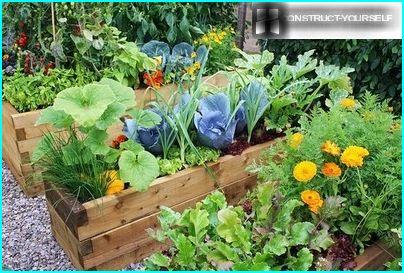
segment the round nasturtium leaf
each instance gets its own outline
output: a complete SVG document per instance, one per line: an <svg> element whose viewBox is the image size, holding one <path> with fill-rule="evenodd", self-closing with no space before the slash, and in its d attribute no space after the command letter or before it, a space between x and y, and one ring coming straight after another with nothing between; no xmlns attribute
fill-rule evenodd
<svg viewBox="0 0 404 273"><path fill-rule="evenodd" d="M110 104L116 101L116 97L114 93L108 85L96 84L89 84L82 87L74 87L63 90L57 96L54 103L54 109L63 111L67 114L72 116L75 121L81 126L87 127L94 126L97 120L99 119Z"/></svg>
<svg viewBox="0 0 404 273"><path fill-rule="evenodd" d="M155 178L159 175L159 167L157 159L150 153L146 151L141 151L137 153L130 151L123 151L120 158L118 162L119 166L120 176L123 181L128 182L138 191L146 191Z"/></svg>

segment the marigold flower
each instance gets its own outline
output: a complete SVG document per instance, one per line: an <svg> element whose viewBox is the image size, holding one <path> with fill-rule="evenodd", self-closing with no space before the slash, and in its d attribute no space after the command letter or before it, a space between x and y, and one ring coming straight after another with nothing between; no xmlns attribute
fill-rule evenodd
<svg viewBox="0 0 404 273"><path fill-rule="evenodd" d="M303 202L309 206L309 208L313 213L317 214L319 209L321 208L324 202L318 192L314 190L306 190L302 192L301 193L301 198Z"/></svg>
<svg viewBox="0 0 404 273"><path fill-rule="evenodd" d="M304 135L298 132L296 133L294 133L290 138L289 142L289 146L295 149L302 143L304 136Z"/></svg>
<svg viewBox="0 0 404 273"><path fill-rule="evenodd" d="M353 109L354 108L356 104L354 99L350 98L346 98L342 99L340 103L342 107L349 109Z"/></svg>
<svg viewBox="0 0 404 273"><path fill-rule="evenodd" d="M322 151L330 154L334 156L336 156L340 155L340 149L337 145L337 144L329 140L328 140L321 146Z"/></svg>
<svg viewBox="0 0 404 273"><path fill-rule="evenodd" d="M322 172L325 176L330 177L337 177L341 176L341 172L342 173L341 169L336 163L332 162L328 162L323 165Z"/></svg>
<svg viewBox="0 0 404 273"><path fill-rule="evenodd" d="M340 159L342 163L349 167L360 167L363 165L363 161L364 157L369 155L369 154L368 150L362 147L356 146L350 146L346 148L342 154Z"/></svg>
<svg viewBox="0 0 404 273"><path fill-rule="evenodd" d="M300 182L307 182L309 181L316 175L317 171L317 167L313 162L307 161L303 161L299 163L294 167L293 174L294 178Z"/></svg>

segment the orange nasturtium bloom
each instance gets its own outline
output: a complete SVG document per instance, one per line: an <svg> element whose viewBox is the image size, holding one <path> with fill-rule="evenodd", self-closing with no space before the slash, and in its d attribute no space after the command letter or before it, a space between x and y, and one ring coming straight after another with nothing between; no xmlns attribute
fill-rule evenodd
<svg viewBox="0 0 404 273"><path fill-rule="evenodd" d="M303 161L299 163L294 167L293 174L294 178L300 182L307 182L309 181L316 175L317 171L317 167L314 162L308 161Z"/></svg>
<svg viewBox="0 0 404 273"><path fill-rule="evenodd" d="M328 162L323 165L322 172L325 176L330 177L337 177L341 176L341 172L342 173L341 169L336 163L332 162Z"/></svg>
<svg viewBox="0 0 404 273"><path fill-rule="evenodd" d="M302 192L301 193L301 198L304 203L308 205L309 209L314 213L317 214L319 209L321 208L324 202L318 192L314 190L306 190Z"/></svg>

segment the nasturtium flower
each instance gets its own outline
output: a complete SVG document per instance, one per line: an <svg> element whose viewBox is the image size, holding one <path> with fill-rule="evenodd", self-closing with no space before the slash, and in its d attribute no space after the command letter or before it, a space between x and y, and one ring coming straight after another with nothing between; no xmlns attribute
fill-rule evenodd
<svg viewBox="0 0 404 273"><path fill-rule="evenodd" d="M360 167L363 165L363 161L364 157L369 155L369 154L368 150L362 147L356 146L350 146L346 148L342 154L340 159L342 163L343 163L348 167Z"/></svg>
<svg viewBox="0 0 404 273"><path fill-rule="evenodd" d="M340 101L341 106L347 109L354 109L356 104L354 99L350 98L345 98Z"/></svg>
<svg viewBox="0 0 404 273"><path fill-rule="evenodd" d="M342 171L341 169L336 163L332 162L328 162L324 164L322 168L322 172L325 176L330 177L337 177L341 176Z"/></svg>
<svg viewBox="0 0 404 273"><path fill-rule="evenodd" d="M318 192L314 190L306 190L302 192L301 193L301 198L304 203L308 205L309 209L314 213L317 214L319 209L321 208L324 202Z"/></svg>
<svg viewBox="0 0 404 273"><path fill-rule="evenodd" d="M321 149L322 151L332 155L335 156L341 155L340 154L341 152L339 146L338 148L337 144L329 140L328 140L322 145Z"/></svg>
<svg viewBox="0 0 404 273"><path fill-rule="evenodd" d="M311 180L316 174L317 172L317 168L316 164L310 161L303 161L299 163L294 167L293 174L294 178L300 182L307 182Z"/></svg>
<svg viewBox="0 0 404 273"><path fill-rule="evenodd" d="M301 144L304 138L304 135L298 132L291 135L291 136L289 140L289 146L295 149Z"/></svg>

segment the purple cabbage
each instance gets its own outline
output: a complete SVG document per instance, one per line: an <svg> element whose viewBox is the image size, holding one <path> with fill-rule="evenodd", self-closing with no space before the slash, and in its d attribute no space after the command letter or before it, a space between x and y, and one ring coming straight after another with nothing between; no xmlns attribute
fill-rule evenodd
<svg viewBox="0 0 404 273"><path fill-rule="evenodd" d="M194 123L198 133L199 142L206 146L218 149L224 149L233 142L233 140L237 123L236 119L231 117L230 108L230 101L227 95L223 93L219 93L211 95L205 97L200 100L199 110L194 117Z"/></svg>
<svg viewBox="0 0 404 273"><path fill-rule="evenodd" d="M154 108L146 111L152 111L160 116L162 120L159 125L154 126L150 128L146 128L138 125L136 123L133 119L126 119L124 124L123 131L126 137L135 141L140 144L148 151L156 155L161 155L163 151L163 147L162 147L160 138L160 134L170 134L171 128L161 112Z"/></svg>

